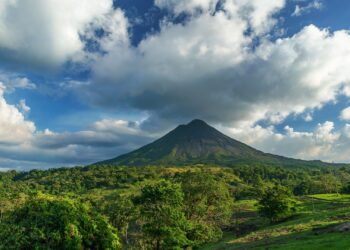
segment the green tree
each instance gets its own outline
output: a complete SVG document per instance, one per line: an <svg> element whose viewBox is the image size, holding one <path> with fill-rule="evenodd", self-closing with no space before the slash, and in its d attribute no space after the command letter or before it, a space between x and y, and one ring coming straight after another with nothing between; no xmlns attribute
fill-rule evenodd
<svg viewBox="0 0 350 250"><path fill-rule="evenodd" d="M136 200L140 207L140 215L142 222L142 231L144 234L148 243L152 249L180 249L190 244L190 243L186 236L186 232L188 225L188 223L182 210L184 195L179 185L165 180L162 180L155 183L147 185L142 188L140 196Z"/></svg>
<svg viewBox="0 0 350 250"><path fill-rule="evenodd" d="M268 186L265 190L262 191L261 197L258 201L258 210L261 215L267 218L272 222L276 222L280 220L284 219L290 216L295 210L295 202L289 189L277 184L272 187Z"/></svg>
<svg viewBox="0 0 350 250"><path fill-rule="evenodd" d="M133 203L130 197L125 196L118 193L114 193L106 198L107 205L104 209L104 213L108 216L110 221L114 227L118 229L118 232L122 233L124 237L125 243L127 244L129 243L128 236L128 231L130 222L134 220L137 214L136 208Z"/></svg>
<svg viewBox="0 0 350 250"><path fill-rule="evenodd" d="M198 172L187 172L178 176L180 182L185 195L185 211L187 219L191 222L191 229L189 233L189 238L197 244L200 244L205 242L219 240L222 236L222 232L221 228L231 223L231 220L233 212L233 198L226 183L216 179L214 176L208 173Z"/></svg>
<svg viewBox="0 0 350 250"><path fill-rule="evenodd" d="M350 194L350 182L346 183L348 184L343 185L342 190L341 188L341 193L346 194Z"/></svg>
<svg viewBox="0 0 350 250"><path fill-rule="evenodd" d="M305 195L309 194L311 191L311 182L308 180L304 180L302 181L295 186L293 190L294 195L298 196Z"/></svg>
<svg viewBox="0 0 350 250"><path fill-rule="evenodd" d="M120 249L119 239L116 232L101 215L93 212L87 206L72 201L66 198L57 198L42 195L26 202L22 207L15 210L7 217L5 222L1 224L0 233L0 249L96 249Z"/></svg>
<svg viewBox="0 0 350 250"><path fill-rule="evenodd" d="M320 181L323 187L325 193L338 193L341 187L341 184L334 175L330 174L325 175L321 176L320 177Z"/></svg>

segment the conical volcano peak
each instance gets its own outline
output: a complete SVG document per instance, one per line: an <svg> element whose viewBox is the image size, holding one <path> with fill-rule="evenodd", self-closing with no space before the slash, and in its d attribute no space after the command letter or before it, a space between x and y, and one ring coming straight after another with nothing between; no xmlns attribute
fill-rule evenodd
<svg viewBox="0 0 350 250"><path fill-rule="evenodd" d="M238 164L256 164L284 166L292 166L300 164L312 166L317 165L321 165L324 163L319 163L303 161L288 158L264 153L225 135L202 120L195 119L186 124L180 125L159 139L136 150L109 160L98 163L96 164L108 164L134 166L161 165L166 165L170 166L177 165L200 164L211 164L226 165L230 166Z"/></svg>
<svg viewBox="0 0 350 250"><path fill-rule="evenodd" d="M204 121L199 119L195 119L193 120L186 125L189 126L194 126L198 127L203 126L210 126Z"/></svg>
<svg viewBox="0 0 350 250"><path fill-rule="evenodd" d="M186 124L181 125L177 128L180 128L180 131L184 132L186 131L192 133L199 133L200 131L204 132L213 129L215 129L209 125L204 121L199 119L195 119L190 122ZM174 132L179 132L176 130L174 130Z"/></svg>
<svg viewBox="0 0 350 250"><path fill-rule="evenodd" d="M188 139L192 139L190 140L197 139L208 139L210 138L215 140L215 138L226 137L226 136L222 134L214 128L202 120L198 119L195 119L190 122L179 126L164 137L168 140L170 135L172 141L177 141L177 145L179 145L188 141Z"/></svg>
<svg viewBox="0 0 350 250"><path fill-rule="evenodd" d="M142 165L153 164L157 165L161 164L168 165L181 165L195 163L221 163L236 162L249 157L260 156L265 154L252 148L223 134L202 120L196 118L187 124L180 125L159 139L132 152L104 162L105 163L112 163L120 165Z"/></svg>

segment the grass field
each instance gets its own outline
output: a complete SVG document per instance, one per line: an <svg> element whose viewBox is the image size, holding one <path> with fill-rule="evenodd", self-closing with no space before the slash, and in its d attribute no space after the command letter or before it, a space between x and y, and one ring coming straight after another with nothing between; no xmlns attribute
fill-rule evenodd
<svg viewBox="0 0 350 250"><path fill-rule="evenodd" d="M234 249L263 249L298 250L307 249L320 250L324 249L331 250L337 250L350 249L350 232L346 231L344 228L340 229L346 222L350 222L350 195L330 194L322 194L303 197L298 199L297 214L283 222L272 225L264 219L258 216L256 210L255 201L249 200L236 202L236 212L234 219L235 229L225 232L223 239L218 242L205 245L200 248L205 250Z"/></svg>

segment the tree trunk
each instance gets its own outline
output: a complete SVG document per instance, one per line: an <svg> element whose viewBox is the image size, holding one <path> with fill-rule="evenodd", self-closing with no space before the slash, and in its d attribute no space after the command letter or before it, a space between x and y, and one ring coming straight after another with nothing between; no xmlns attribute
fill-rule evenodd
<svg viewBox="0 0 350 250"><path fill-rule="evenodd" d="M129 244L128 235L128 230L129 224L127 224L125 230L125 241L127 245Z"/></svg>
<svg viewBox="0 0 350 250"><path fill-rule="evenodd" d="M160 241L161 240L157 239L156 246L156 250L160 250Z"/></svg>

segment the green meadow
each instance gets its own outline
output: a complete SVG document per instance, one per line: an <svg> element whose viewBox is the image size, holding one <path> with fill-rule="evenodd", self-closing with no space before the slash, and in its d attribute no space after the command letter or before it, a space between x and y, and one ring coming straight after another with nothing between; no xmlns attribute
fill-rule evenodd
<svg viewBox="0 0 350 250"><path fill-rule="evenodd" d="M219 242L203 245L201 249L207 250L244 249L265 249L288 250L303 249L307 250L338 249L350 249L350 234L345 227L350 219L350 194L319 194L307 196L298 197L297 201L297 213L284 221L276 224L271 224L257 214L256 200L243 200L236 203L236 212L235 217L237 229L233 231L226 231L223 237ZM350 223L348 226L350 230Z"/></svg>

